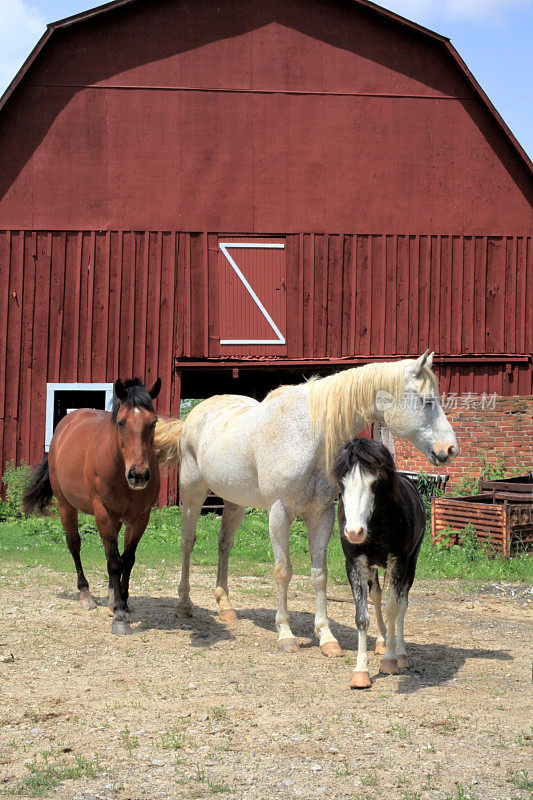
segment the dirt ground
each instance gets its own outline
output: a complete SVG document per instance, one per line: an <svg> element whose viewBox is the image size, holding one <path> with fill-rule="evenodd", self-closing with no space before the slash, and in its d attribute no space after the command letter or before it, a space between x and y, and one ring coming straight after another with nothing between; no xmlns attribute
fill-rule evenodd
<svg viewBox="0 0 533 800"><path fill-rule="evenodd" d="M52 797L67 800L189 798L295 798L423 800L504 800L531 797L531 782L524 771L531 770L531 591L498 585L466 594L454 584L414 583L405 631L413 669L397 676L378 676L379 657L371 657L372 690L351 692L348 687L356 644L352 603L329 602L329 613L347 658L329 660L321 654L312 635L313 596L309 580L297 575L290 591L293 629L302 644L299 654L285 655L276 651L274 627L275 591L272 578L234 578L230 584L239 622L227 627L215 616L213 569L194 568L192 578L195 617L183 624L174 617L179 572L135 568L132 579L132 637L112 637L104 602L104 570L91 587L102 606L88 613L77 606L74 576L2 563L0 577L0 793ZM348 597L348 587L331 588L332 595Z"/></svg>

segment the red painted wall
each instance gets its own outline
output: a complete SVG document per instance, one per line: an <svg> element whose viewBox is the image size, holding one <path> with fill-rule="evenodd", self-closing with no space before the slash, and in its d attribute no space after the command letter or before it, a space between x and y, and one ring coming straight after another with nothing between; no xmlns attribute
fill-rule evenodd
<svg viewBox="0 0 533 800"><path fill-rule="evenodd" d="M0 225L7 228L58 229L225 230L244 233L347 232L414 234L523 235L532 231L532 179L441 44L350 3L330 0L295 0L289 4L275 0L180 2L138 3L55 32L2 114L0 137Z"/></svg>

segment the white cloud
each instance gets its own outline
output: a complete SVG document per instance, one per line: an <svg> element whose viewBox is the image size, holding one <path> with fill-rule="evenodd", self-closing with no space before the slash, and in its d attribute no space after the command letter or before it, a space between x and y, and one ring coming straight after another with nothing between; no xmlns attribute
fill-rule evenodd
<svg viewBox="0 0 533 800"><path fill-rule="evenodd" d="M4 91L19 69L46 28L45 18L41 13L23 0L0 0L0 94Z"/></svg>
<svg viewBox="0 0 533 800"><path fill-rule="evenodd" d="M381 5L412 20L426 24L431 24L437 20L459 21L463 20L479 24L499 24L504 21L506 13L514 9L531 5L531 0L380 0Z"/></svg>

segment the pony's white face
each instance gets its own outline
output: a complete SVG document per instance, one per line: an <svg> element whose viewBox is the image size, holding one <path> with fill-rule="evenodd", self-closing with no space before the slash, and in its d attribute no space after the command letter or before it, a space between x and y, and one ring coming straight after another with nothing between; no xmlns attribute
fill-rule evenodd
<svg viewBox="0 0 533 800"><path fill-rule="evenodd" d="M357 463L346 475L342 480L342 496L346 520L345 530L342 532L351 544L363 544L368 534L368 525L374 509L374 497L373 486L377 478L362 469Z"/></svg>
<svg viewBox="0 0 533 800"><path fill-rule="evenodd" d="M406 439L413 443L434 465L451 461L458 453L457 441L452 428L443 411L437 394L422 394L420 390L423 367L431 367L433 354L426 353L407 368L405 375L405 387L399 403L391 402L389 406L383 408L384 421L394 436Z"/></svg>

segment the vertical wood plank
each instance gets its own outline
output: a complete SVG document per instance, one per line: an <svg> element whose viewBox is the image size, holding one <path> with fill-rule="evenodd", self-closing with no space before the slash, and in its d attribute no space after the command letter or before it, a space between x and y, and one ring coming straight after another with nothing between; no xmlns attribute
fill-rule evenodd
<svg viewBox="0 0 533 800"><path fill-rule="evenodd" d="M418 236L408 236L408 243L409 281L408 306L407 353L411 354L418 353L420 300L419 285L418 279L419 275L420 242Z"/></svg>
<svg viewBox="0 0 533 800"><path fill-rule="evenodd" d="M20 411L18 417L20 423L17 427L17 462L23 458L27 464L31 463L30 440L28 434L31 424L31 379L34 339L33 328L35 302L35 277L37 254L36 234L32 231L24 234L24 279L22 307L22 338L20 367L19 406Z"/></svg>
<svg viewBox="0 0 533 800"><path fill-rule="evenodd" d="M84 358L86 374L86 379L89 383L93 380L92 375L92 357L95 333L93 324L94 314L93 304L94 300L94 284L96 253L96 239L95 232L91 231L88 237L88 251L86 271L87 275L87 295L86 318L85 345L85 356Z"/></svg>
<svg viewBox="0 0 533 800"><path fill-rule="evenodd" d="M310 358L313 354L314 330L314 236L304 233L303 240L304 290L304 295L303 306L304 310L303 323L303 330L304 358Z"/></svg>
<svg viewBox="0 0 533 800"><path fill-rule="evenodd" d="M4 437L4 431L7 423L6 402L7 356L7 341L9 306L9 297L11 262L11 241L12 235L10 231L0 231L0 474L4 471L3 449Z"/></svg>
<svg viewBox="0 0 533 800"><path fill-rule="evenodd" d="M286 327L287 357L295 359L299 358L302 351L302 319L301 308L303 301L301 289L301 281L303 277L300 270L301 255L300 250L300 237L296 235L288 235L285 240L286 260Z"/></svg>
<svg viewBox="0 0 533 800"><path fill-rule="evenodd" d="M463 353L470 354L474 352L474 317L475 313L474 300L474 281L475 259L474 247L475 243L471 236L463 237L463 270L462 317L462 332L461 349ZM473 391L469 389L466 391Z"/></svg>
<svg viewBox="0 0 533 800"><path fill-rule="evenodd" d="M4 416L3 467L8 459L17 460L17 425L19 410L19 393L21 377L22 313L23 298L25 241L25 234L22 230L11 232L10 251L9 288L9 303L6 350L6 376L5 383Z"/></svg>
<svg viewBox="0 0 533 800"><path fill-rule="evenodd" d="M515 352L516 346L516 311L517 301L516 290L517 264L517 254L516 237L506 237L505 242L505 283L504 306L505 311L504 316L504 352L510 353Z"/></svg>
<svg viewBox="0 0 533 800"><path fill-rule="evenodd" d="M424 235L419 237L418 268L418 277L419 297L418 310L419 330L415 346L413 352L417 353L421 353L430 348L430 314L431 284L430 280L431 270L431 244L429 236Z"/></svg>
<svg viewBox="0 0 533 800"><path fill-rule="evenodd" d="M326 237L322 234L314 236L314 290L315 288L314 310L313 353L314 357L324 357L325 353L326 327L327 280L327 265L326 250L327 244Z"/></svg>
<svg viewBox="0 0 533 800"><path fill-rule="evenodd" d="M48 381L53 382L58 382L60 377L60 370L63 334L63 323L66 281L65 276L66 242L66 236L62 231L52 234L51 276L50 295L49 350L48 355Z"/></svg>
<svg viewBox="0 0 533 800"><path fill-rule="evenodd" d="M208 263L207 267L209 275L209 284L210 288L208 309L209 323L209 345L208 354L212 357L220 356L219 286L218 285L219 276L218 261L218 238L216 234L208 234ZM184 307L183 298L180 298L178 305L178 319L184 320L183 311ZM179 269L180 279L178 285L180 288L184 283L184 272L180 265ZM183 342L184 338L183 324L180 324L181 332L179 336L180 341ZM184 352L182 343L181 350L181 354Z"/></svg>
<svg viewBox="0 0 533 800"><path fill-rule="evenodd" d="M342 336L341 352L343 356L350 355L350 327L351 311L354 300L351 293L351 286L352 254L351 249L352 237L348 235L342 236L342 265L343 269L342 276Z"/></svg>
<svg viewBox="0 0 533 800"><path fill-rule="evenodd" d="M394 354L406 355L407 351L408 331L408 311L409 289L409 266L408 239L404 236L397 236L396 261L396 320L395 331Z"/></svg>
<svg viewBox="0 0 533 800"><path fill-rule="evenodd" d="M327 319L326 342L326 352L329 357L339 357L341 353L342 315L342 241L340 236L331 234L328 238L328 278L326 287L327 295L327 304L326 313Z"/></svg>
<svg viewBox="0 0 533 800"><path fill-rule="evenodd" d="M40 461L43 455L45 432L46 388L47 378L47 359L49 344L49 331L50 283L52 251L52 233L43 234L36 235L35 285L36 289L33 323L33 340L31 368L31 382L30 386L32 411L30 420L29 437L29 456L31 462ZM44 332L39 336L38 331Z"/></svg>

